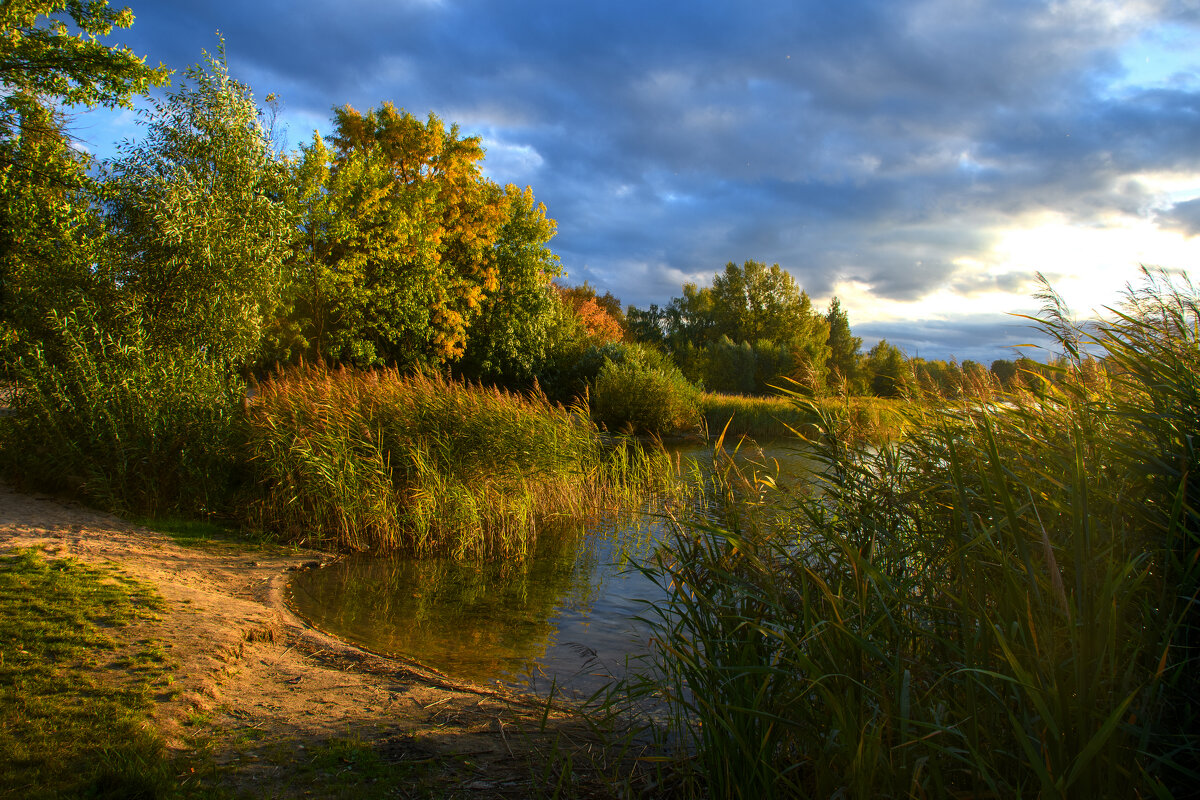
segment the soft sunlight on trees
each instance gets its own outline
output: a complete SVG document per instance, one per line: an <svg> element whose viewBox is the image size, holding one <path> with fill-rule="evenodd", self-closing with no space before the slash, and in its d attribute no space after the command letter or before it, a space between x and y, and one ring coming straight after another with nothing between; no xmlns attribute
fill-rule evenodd
<svg viewBox="0 0 1200 800"><path fill-rule="evenodd" d="M307 194L300 261L305 265L300 292L312 348L324 358L364 365L383 363L436 365L463 354L468 330L488 293L498 289L499 268L494 248L508 216L509 195L482 175L478 163L484 156L478 137L460 138L457 126L447 127L433 114L424 122L388 103L364 115L347 106L337 110L331 149L318 136L304 152L304 174L315 183Z"/></svg>
<svg viewBox="0 0 1200 800"><path fill-rule="evenodd" d="M862 339L852 335L847 315L837 297L833 297L825 317L829 330L828 340L829 356L827 362L829 388L853 392L859 390L859 362Z"/></svg>
<svg viewBox="0 0 1200 800"><path fill-rule="evenodd" d="M111 169L108 221L115 240L104 265L129 310L138 317L155 347L201 348L213 358L239 364L254 357L269 323L279 315L284 283L283 266L291 244L293 222L281 197L286 191L286 172L274 152L249 89L230 78L222 53L187 71L185 81L169 92L164 102L156 102L144 140L126 146Z"/></svg>
<svg viewBox="0 0 1200 800"><path fill-rule="evenodd" d="M48 336L47 314L54 310L64 312L101 293L92 265L101 251L105 235L92 198L96 188L87 174L88 160L69 146L50 111L36 104L24 108L21 117L27 123L37 116L35 123L22 125L15 137L0 142L0 279L0 344L11 347L20 342L41 342Z"/></svg>
<svg viewBox="0 0 1200 800"><path fill-rule="evenodd" d="M814 311L809 295L799 289L791 275L776 264L770 267L750 259L740 266L730 261L714 278L712 288L699 288L692 283L684 284L682 297L674 298L665 311L652 313L630 310L629 318L635 321L638 339L652 341L656 330L663 330L663 341L692 380L703 380L710 388L727 387L726 391L765 393L790 379L815 391L824 390L829 354L829 322Z"/></svg>
<svg viewBox="0 0 1200 800"><path fill-rule="evenodd" d="M8 0L0 5L0 235L0 346L39 342L45 338L48 312L66 312L88 298L104 304L93 266L102 248L104 229L96 214L94 201L99 189L89 174L90 158L72 147L65 127L64 106L76 105L129 106L131 97L166 81L169 74L164 68L152 69L126 48L104 45L97 39L133 22L129 9L111 10L104 1L86 3L38 0Z"/></svg>
<svg viewBox="0 0 1200 800"><path fill-rule="evenodd" d="M870 387L874 394L884 397L898 396L904 388L904 370L905 360L903 352L882 338L868 353L864 360L864 370L870 377L871 382Z"/></svg>
<svg viewBox="0 0 1200 800"><path fill-rule="evenodd" d="M555 222L545 216L545 206L535 202L531 188L521 190L511 185L505 188L510 202L507 220L500 230L494 256L497 270L497 287L484 298L479 314L469 329L461 370L472 377L521 384L530 382L547 360L557 319L562 312L551 281L562 274L559 258L546 246L555 233Z"/></svg>
<svg viewBox="0 0 1200 800"><path fill-rule="evenodd" d="M103 45L97 38L109 35L114 28L128 28L135 18L129 8L111 9L104 0L5 0L0 6L0 82L4 87L4 96L0 103L0 136L10 137L13 130L41 120L29 115L31 105L64 104L128 106L131 97L166 81L169 74L164 68L153 69L126 47Z"/></svg>

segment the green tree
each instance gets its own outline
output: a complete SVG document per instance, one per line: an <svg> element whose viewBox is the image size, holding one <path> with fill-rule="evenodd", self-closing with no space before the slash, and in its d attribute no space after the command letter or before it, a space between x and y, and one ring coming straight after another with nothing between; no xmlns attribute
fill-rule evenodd
<svg viewBox="0 0 1200 800"><path fill-rule="evenodd" d="M131 97L167 80L169 71L151 68L125 48L104 45L98 40L116 27L128 27L134 19L128 9L111 10L103 0L88 2L48 2L44 0L6 0L0 4L0 194L0 344L12 346L19 341L44 342L48 311L68 312L89 295L106 308L108 299L98 296L98 282L93 266L103 249L103 231L96 212L97 186L89 175L90 158L70 146L62 109L74 105L129 106Z"/></svg>
<svg viewBox="0 0 1200 800"><path fill-rule="evenodd" d="M625 316L626 335L631 342L648 344L657 347L661 347L666 343L665 335L667 318L665 312L656 304L652 304L644 311L631 305L626 309Z"/></svg>
<svg viewBox="0 0 1200 800"><path fill-rule="evenodd" d="M713 292L707 288L699 288L693 283L685 283L682 287L682 296L673 298L664 313L664 323L666 339L672 352L678 352L688 345L694 347L719 340L721 333L717 332L713 304Z"/></svg>
<svg viewBox="0 0 1200 800"><path fill-rule="evenodd" d="M793 366L788 376L814 389L824 387L829 355L829 326L825 319L814 312L810 298L797 285L791 275L776 264L769 267L760 262L748 260L740 267L732 262L727 264L724 273L715 275L711 291L715 334L728 336L731 340L753 342L764 340L786 347L793 355Z"/></svg>
<svg viewBox="0 0 1200 800"><path fill-rule="evenodd" d="M136 316L153 347L200 349L219 362L244 363L256 355L266 329L281 312L286 261L295 224L282 197L287 188L285 167L274 151L249 89L229 76L222 52L187 70L185 81L168 93L165 101L156 102L144 140L126 145L110 169L108 221L115 235L107 270L128 312Z"/></svg>
<svg viewBox="0 0 1200 800"><path fill-rule="evenodd" d="M869 379L871 391L877 396L886 397L894 397L900 395L905 385L904 375L905 369L905 357L899 349L882 338L868 353L864 361L863 369Z"/></svg>
<svg viewBox="0 0 1200 800"><path fill-rule="evenodd" d="M827 362L829 387L833 389L842 388L849 392L856 392L860 389L859 382L859 364L862 339L852 335L846 312L842 308L839 300L836 296L831 299L830 306L825 316L829 331L828 339L829 355Z"/></svg>
<svg viewBox="0 0 1200 800"><path fill-rule="evenodd" d="M59 128L53 112L37 104L31 104L22 111L23 121L14 137L0 142L0 273L0 342L8 349L51 340L48 315L51 311L68 312L90 297L106 308L93 265L103 248L104 234L94 202L96 188L87 173L89 160L73 148Z"/></svg>
<svg viewBox="0 0 1200 800"><path fill-rule="evenodd" d="M1003 388L1012 388L1014 379L1017 377L1018 370L1016 365L1013 361L1005 359L995 359L990 366L990 371Z"/></svg>
<svg viewBox="0 0 1200 800"><path fill-rule="evenodd" d="M478 316L470 325L462 366L463 372L473 377L524 385L529 383L544 366L549 356L558 316L563 313L551 281L562 274L559 258L546 246L555 233L555 222L545 216L545 205L535 202L531 188L521 190L511 185L505 188L509 198L508 219L501 228L495 247L497 287L485 297Z"/></svg>
<svg viewBox="0 0 1200 800"><path fill-rule="evenodd" d="M15 129L36 121L29 113L31 105L57 104L95 106L128 106L132 97L166 81L170 73L163 67L150 68L128 48L102 44L99 38L110 34L113 28L128 28L135 19L129 8L111 9L105 0L5 0L0 6L0 82L5 88L0 104L0 137L9 138Z"/></svg>
<svg viewBox="0 0 1200 800"><path fill-rule="evenodd" d="M363 115L348 106L337 110L331 149L318 137L303 152L301 170L309 183L302 206L299 307L309 346L324 358L361 364L387 363L436 365L459 357L465 350L468 329L489 293L497 290L500 270L495 246L509 217L509 194L483 177L479 165L484 153L477 137L460 138L456 125L448 129L432 113L425 123L387 103Z"/></svg>

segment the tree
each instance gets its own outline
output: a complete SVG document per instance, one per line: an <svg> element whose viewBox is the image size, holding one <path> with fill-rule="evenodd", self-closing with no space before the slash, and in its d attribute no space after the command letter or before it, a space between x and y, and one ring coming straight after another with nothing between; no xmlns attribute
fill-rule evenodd
<svg viewBox="0 0 1200 800"><path fill-rule="evenodd" d="M574 312L593 344L601 344L620 341L624 338L624 315L621 309L620 301L609 292L600 297L586 281L581 286L569 287L558 287L559 295L564 304Z"/></svg>
<svg viewBox="0 0 1200 800"><path fill-rule="evenodd" d="M665 312L656 304L651 304L647 310L641 310L631 305L626 309L625 318L626 335L631 342L648 344L655 347L661 347L665 342L665 334L667 319Z"/></svg>
<svg viewBox="0 0 1200 800"><path fill-rule="evenodd" d="M101 296L94 264L106 247L95 203L100 190L89 174L91 159L70 145L62 108L73 104L127 106L132 96L165 81L169 74L164 68L150 69L127 49L102 45L97 39L117 27L128 27L134 19L128 9L113 11L101 0L86 3L38 0L5 0L0 6L0 288L0 344L15 345L18 341L43 342L48 311L67 312L89 296L102 308L110 307L107 298Z"/></svg>
<svg viewBox="0 0 1200 800"><path fill-rule="evenodd" d="M165 83L170 73L164 67L150 68L128 48L103 45L97 38L111 34L113 28L128 28L135 20L130 8L114 10L103 0L6 0L0 6L0 82L4 87L4 96L0 103L0 135L6 138L33 121L29 113L31 104L129 106L131 96L144 93L149 87Z"/></svg>
<svg viewBox="0 0 1200 800"><path fill-rule="evenodd" d="M302 205L299 306L309 345L324 358L366 365L380 363L437 365L460 357L466 347L467 331L487 295L498 288L499 268L495 246L509 217L510 196L482 175L478 162L484 157L478 137L459 138L457 125L447 129L435 114L423 122L388 103L363 115L348 106L336 110L332 150L318 137L302 152L303 171L313 182Z"/></svg>
<svg viewBox="0 0 1200 800"><path fill-rule="evenodd" d="M561 308L551 281L562 274L559 258L546 246L555 233L555 222L545 216L545 205L535 202L531 188L520 190L511 185L505 188L509 201L508 219L500 230L495 249L498 287L485 297L478 315L469 328L461 370L474 377L527 385L543 367L549 355L552 334Z"/></svg>
<svg viewBox="0 0 1200 800"><path fill-rule="evenodd" d="M105 250L107 240L95 202L96 187L87 172L89 160L70 146L65 136L54 133L55 119L50 111L35 104L28 107L22 116L40 115L45 118L36 124L22 126L17 137L0 143L4 164L0 168L0 360L6 371L16 358L31 346L41 348L52 363L58 362L57 334L50 314L66 315L90 301L100 319L114 307L93 266Z"/></svg>
<svg viewBox="0 0 1200 800"><path fill-rule="evenodd" d="M280 314L285 262L295 224L283 200L287 175L264 130L249 89L230 78L222 52L187 70L186 80L155 105L144 140L126 145L110 169L108 218L116 243L106 271L129 313L134 314L154 347L201 349L212 359L241 364L255 356L267 326Z"/></svg>
<svg viewBox="0 0 1200 800"><path fill-rule="evenodd" d="M776 264L769 267L760 262L748 260L740 267L732 262L727 264L724 273L715 275L711 292L715 334L727 336L734 341L769 341L787 348L793 356L793 366L789 376L812 388L824 387L829 351L829 324L814 311L809 296L799 289L791 275Z"/></svg>
<svg viewBox="0 0 1200 800"><path fill-rule="evenodd" d="M841 386L849 390L857 390L859 381L858 367L862 342L861 338L853 336L848 321L848 316L835 295L831 301L825 320L829 327L828 343L829 349L829 357L827 361L829 387L833 389Z"/></svg>
<svg viewBox="0 0 1200 800"><path fill-rule="evenodd" d="M863 368L870 380L871 391L877 396L886 397L894 397L899 395L903 389L905 360L903 352L882 338L868 353L865 359Z"/></svg>
<svg viewBox="0 0 1200 800"><path fill-rule="evenodd" d="M1013 381L1017 376L1018 370L1016 364L1010 360L1004 359L995 359L990 366L990 370L1002 387L1007 389L1013 387Z"/></svg>

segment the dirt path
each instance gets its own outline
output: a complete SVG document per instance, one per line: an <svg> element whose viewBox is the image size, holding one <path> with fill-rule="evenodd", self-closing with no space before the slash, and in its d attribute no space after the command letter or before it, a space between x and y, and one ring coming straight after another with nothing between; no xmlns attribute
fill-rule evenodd
<svg viewBox="0 0 1200 800"><path fill-rule="evenodd" d="M114 564L133 577L155 586L167 604L159 622L121 635L153 637L165 647L177 669L172 691L159 698L154 719L172 749L184 750L195 745L197 728L202 729L218 772L231 778L235 789L266 795L289 786L286 771L332 738L345 737L366 742L387 760L429 764L447 771L441 781L468 796L531 797L530 767L545 759L546 738L536 735L544 712L532 705L483 688L459 684L417 666L374 655L312 629L290 611L283 600L289 570L328 556L310 552L262 551L233 544L180 545L166 535L58 499L21 494L0 483L0 552L16 547L41 546L49 556L70 556L90 564ZM550 716L551 727L572 727L566 717Z"/></svg>

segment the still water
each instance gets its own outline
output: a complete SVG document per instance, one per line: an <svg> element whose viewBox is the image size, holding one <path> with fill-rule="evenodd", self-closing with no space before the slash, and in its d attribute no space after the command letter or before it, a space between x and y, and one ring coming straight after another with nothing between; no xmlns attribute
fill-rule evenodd
<svg viewBox="0 0 1200 800"><path fill-rule="evenodd" d="M627 670L627 662L648 653L649 626L645 621L666 598L665 591L636 566L648 563L668 533L670 521L651 515L599 517L576 529L542 532L534 556L521 562L463 563L447 559L419 559L354 556L324 568L300 573L292 582L290 599L294 609L318 628L382 653L412 658L452 676L479 683L498 682L520 690L548 693L552 682L558 695L587 696ZM767 456L778 460L784 476L805 471L804 454L782 450ZM697 447L680 454L701 464L711 463L711 455Z"/></svg>

